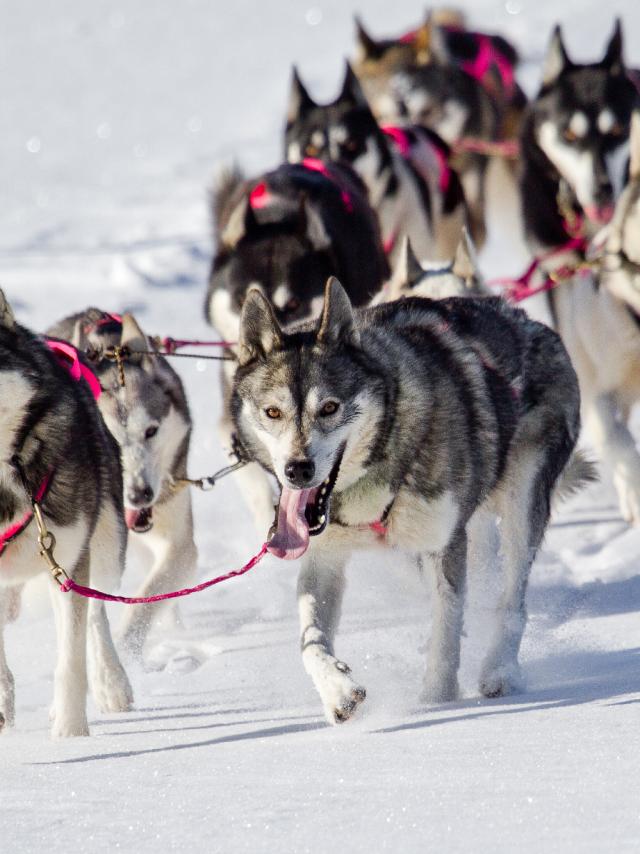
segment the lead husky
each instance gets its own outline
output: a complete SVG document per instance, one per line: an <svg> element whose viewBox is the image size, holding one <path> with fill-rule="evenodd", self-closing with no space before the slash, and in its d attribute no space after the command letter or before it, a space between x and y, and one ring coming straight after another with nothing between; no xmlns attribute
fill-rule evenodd
<svg viewBox="0 0 640 854"><path fill-rule="evenodd" d="M631 408L640 398L640 114L635 112L632 119L631 138L630 181L618 201L612 221L595 239L601 251L601 267L599 273L585 275L569 288L561 287L555 297L555 305L559 326L579 377L582 394L584 420L601 456L612 472L622 514L626 520L640 525L640 456L628 425Z"/></svg>
<svg viewBox="0 0 640 854"><path fill-rule="evenodd" d="M236 429L248 454L276 476L281 486L276 530L268 549L279 558L292 559L305 555L298 586L303 662L321 697L329 722L347 720L366 694L333 649L350 552L382 544L432 559L435 582L434 615L425 694L432 701L448 701L457 697L468 528L474 514L489 511L500 515L506 578L496 634L479 685L485 697L511 693L519 683L518 652L525 624L525 594L529 571L548 519L552 492L562 478L564 488L577 485L583 464L567 466L579 432L579 395L577 379L562 343L554 332L498 299L401 300L355 312L337 279L327 284L321 320L284 331L280 328L270 305L258 289L250 290L243 308L238 367L234 382L232 405Z"/></svg>
<svg viewBox="0 0 640 854"><path fill-rule="evenodd" d="M104 424L87 383L74 380L42 341L16 323L11 309L0 290L0 524L3 532L0 541L0 726L14 723L14 682L5 657L3 628L15 599L9 592L46 568L38 553L37 530L29 499L38 495L46 523L56 539L55 557L71 577L80 584L118 585L122 573L126 538L122 502L122 479L118 448ZM102 711L127 711L133 702L131 688L115 651L103 604L71 593L62 594L54 580L50 580L58 638L58 653L55 677L52 733L55 737L88 735L86 711L87 669L87 638L89 643L89 674L93 694Z"/></svg>
<svg viewBox="0 0 640 854"><path fill-rule="evenodd" d="M188 488L179 488L178 481L185 478L191 431L191 418L181 379L162 355L134 355L154 348L131 314L126 314L121 318L95 308L89 308L84 312L70 316L52 327L50 334L69 340L92 359L103 389L98 404L108 428L120 446L123 468L123 491L127 526L134 539L151 550L155 560L137 596L148 596L189 584L195 575L197 553L194 541L191 497ZM128 606L124 612L121 630L124 642L130 651L140 654L154 620L162 611L162 603ZM103 356L104 352L118 344L135 352L123 362L125 385L120 385L118 367Z"/></svg>
<svg viewBox="0 0 640 854"><path fill-rule="evenodd" d="M299 162L307 156L346 163L355 170L367 186L370 203L378 215L385 250L394 263L397 259L402 237L408 235L420 260L446 260L452 257L458 242L461 229L468 221L468 211L459 176L449 167L449 148L435 133L419 127L387 128L386 132L378 126L355 75L347 63L342 91L334 102L320 106L312 100L294 68L285 135L285 155L290 162Z"/></svg>

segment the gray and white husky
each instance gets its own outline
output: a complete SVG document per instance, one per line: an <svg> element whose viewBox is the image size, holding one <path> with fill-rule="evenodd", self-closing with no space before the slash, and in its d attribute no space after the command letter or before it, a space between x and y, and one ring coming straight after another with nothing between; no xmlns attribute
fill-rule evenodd
<svg viewBox="0 0 640 854"><path fill-rule="evenodd" d="M188 488L181 488L177 482L186 476L191 427L189 407L181 379L162 355L135 355L136 351L153 351L153 346L132 315L124 314L121 318L95 308L90 308L61 321L49 330L50 334L69 340L90 357L103 389L98 404L108 427L120 446L123 469L123 490L126 523L132 538L152 552L155 561L137 595L148 596L191 583L197 565L197 553L194 541L191 495ZM124 643L131 652L140 653L155 619L163 610L162 603L130 606L125 609L121 629ZM120 384L117 365L103 356L105 350L118 345L129 348L135 354L123 361L125 385Z"/></svg>
<svg viewBox="0 0 640 854"><path fill-rule="evenodd" d="M459 243L454 256L448 264L438 264L422 265L416 257L408 237L404 240L399 259L391 278L369 304L373 305L407 296L424 297L435 299L458 296L490 296L491 292L485 283L479 268L475 248L467 229L463 228Z"/></svg>
<svg viewBox="0 0 640 854"><path fill-rule="evenodd" d="M37 525L32 515L30 497L39 497L46 525L56 539L55 557L76 583L117 586L123 571L126 539L122 499L122 476L117 444L106 428L87 382L74 380L45 343L15 321L11 308L0 290L0 565L0 729L13 723L15 711L14 680L5 657L3 627L16 608L16 588L47 568L39 553ZM55 676L52 733L55 737L88 735L86 708L87 676L87 639L89 655L89 679L95 700L102 711L126 711L133 701L131 688L115 651L103 603L69 593L63 594L51 578L51 593L56 620L58 647Z"/></svg>
<svg viewBox="0 0 640 854"><path fill-rule="evenodd" d="M398 548L431 562L435 584L434 615L425 691L429 701L450 701L457 695L468 533L472 522L483 514L500 516L505 581L497 630L482 672L479 688L486 697L508 694L519 686L518 652L526 621L525 595L529 571L548 521L553 490L575 488L590 471L579 456L570 462L580 427L578 382L565 349L556 333L498 299L453 298L439 301L409 298L355 311L338 280L328 280L321 319L282 331L271 306L259 290L251 289L243 307L238 365L231 404L238 434L247 453L278 479L281 488L276 527L268 549L282 559L304 558L298 586L303 662L321 697L329 722L348 720L366 693L334 650L334 641L345 583L345 567L352 551L380 546Z"/></svg>
<svg viewBox="0 0 640 854"><path fill-rule="evenodd" d="M640 400L640 113L634 112L632 120L630 142L630 181L617 202L612 220L595 239L595 254L600 253L601 263L599 272L583 274L569 287L560 287L555 295L555 306L560 328L580 381L585 425L601 457L611 472L618 495L622 514L626 520L640 525L640 456L628 425L631 407Z"/></svg>

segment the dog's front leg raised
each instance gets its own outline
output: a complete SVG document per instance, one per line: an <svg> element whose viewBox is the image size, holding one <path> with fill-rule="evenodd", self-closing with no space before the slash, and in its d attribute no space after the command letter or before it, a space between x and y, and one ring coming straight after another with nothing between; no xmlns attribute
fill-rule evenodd
<svg viewBox="0 0 640 854"><path fill-rule="evenodd" d="M432 630L429 646L424 698L428 702L437 703L455 700L458 695L458 683L457 676L460 660L460 650L462 627L467 555L467 538L464 530L454 533L451 540L442 553L432 558L434 584Z"/></svg>
<svg viewBox="0 0 640 854"><path fill-rule="evenodd" d="M56 620L57 636L57 661L54 680L54 693L52 737L85 736L89 734L86 712L87 677L87 599L72 592L62 593L57 583L51 578L51 595ZM89 581L89 569L87 557L81 557L72 576L78 584L87 585Z"/></svg>
<svg viewBox="0 0 640 854"><path fill-rule="evenodd" d="M15 698L14 679L6 659L4 641L4 626L8 620L14 588L6 587L0 587L0 732L7 726L13 726L15 715Z"/></svg>
<svg viewBox="0 0 640 854"><path fill-rule="evenodd" d="M323 703L325 714L331 724L341 723L349 719L366 696L365 689L352 680L349 666L335 657L333 643L340 615L345 583L344 571L348 555L338 550L311 547L305 558L298 582L298 600L301 634L301 648L304 667L311 677Z"/></svg>
<svg viewBox="0 0 640 854"><path fill-rule="evenodd" d="M627 426L612 394L601 394L584 401L584 416L585 424L601 455L612 471L613 479L619 500L621 512L625 520L636 525L640 524L640 458L634 439Z"/></svg>

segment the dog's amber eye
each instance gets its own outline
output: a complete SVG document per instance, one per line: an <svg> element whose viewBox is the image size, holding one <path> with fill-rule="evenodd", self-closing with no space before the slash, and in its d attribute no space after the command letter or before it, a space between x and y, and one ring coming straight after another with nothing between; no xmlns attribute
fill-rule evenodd
<svg viewBox="0 0 640 854"><path fill-rule="evenodd" d="M305 154L309 157L317 157L319 153L319 149L315 146L310 144L305 147Z"/></svg>
<svg viewBox="0 0 640 854"><path fill-rule="evenodd" d="M332 415L336 413L339 407L338 402L334 401L329 401L324 404L320 410L320 416L324 417Z"/></svg>
<svg viewBox="0 0 640 854"><path fill-rule="evenodd" d="M578 138L577 134L570 128L566 128L563 133L564 139L568 142L575 142Z"/></svg>
<svg viewBox="0 0 640 854"><path fill-rule="evenodd" d="M358 144L355 140L349 139L344 142L343 147L348 151L354 153L358 148Z"/></svg>
<svg viewBox="0 0 640 854"><path fill-rule="evenodd" d="M281 418L281 410L276 407L268 407L265 411L268 418L276 420Z"/></svg>
<svg viewBox="0 0 640 854"><path fill-rule="evenodd" d="M145 439L150 439L154 437L157 433L158 431L158 427L156 426L150 426L145 432Z"/></svg>
<svg viewBox="0 0 640 854"><path fill-rule="evenodd" d="M288 301L284 307L284 311L288 313L292 313L298 310L300 306L300 300L292 296Z"/></svg>
<svg viewBox="0 0 640 854"><path fill-rule="evenodd" d="M610 136L618 137L622 136L625 132L625 127L620 122L616 122L611 128L609 132Z"/></svg>

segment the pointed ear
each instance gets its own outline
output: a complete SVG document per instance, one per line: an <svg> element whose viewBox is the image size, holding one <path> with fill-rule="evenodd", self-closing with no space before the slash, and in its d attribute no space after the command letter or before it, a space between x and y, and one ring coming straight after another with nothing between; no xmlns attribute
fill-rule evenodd
<svg viewBox="0 0 640 854"><path fill-rule="evenodd" d="M432 60L434 48L432 43L433 27L431 11L427 11L425 22L415 31L415 36L412 42L417 64L423 65Z"/></svg>
<svg viewBox="0 0 640 854"><path fill-rule="evenodd" d="M263 358L282 345L282 331L279 325L270 302L259 288L253 286L248 292L243 305L240 321L240 332L238 354L238 362L241 367L258 358Z"/></svg>
<svg viewBox="0 0 640 854"><path fill-rule="evenodd" d="M613 33L606 49L605 54L600 64L603 68L607 68L612 74L620 74L624 72L623 45L622 27L620 18L616 18Z"/></svg>
<svg viewBox="0 0 640 854"><path fill-rule="evenodd" d="M422 278L424 272L413 250L409 237L407 235L403 241L396 273L403 282L404 286L411 288Z"/></svg>
<svg viewBox="0 0 640 854"><path fill-rule="evenodd" d="M447 45L445 28L442 25L432 22L430 26L429 47L429 61L438 64L448 65L451 61L451 57L449 49Z"/></svg>
<svg viewBox="0 0 640 854"><path fill-rule="evenodd" d="M120 344L127 347L132 351L145 351L151 349L147 337L141 329L133 316L127 312L122 315L122 328Z"/></svg>
<svg viewBox="0 0 640 854"><path fill-rule="evenodd" d="M359 341L359 334L356 328L352 306L348 296L340 282L333 276L328 279L325 289L324 302L319 327L316 338L317 344L329 344L341 341L357 345Z"/></svg>
<svg viewBox="0 0 640 854"><path fill-rule="evenodd" d="M543 64L542 85L545 87L552 85L569 66L573 65L566 52L564 45L560 26L556 25L553 31Z"/></svg>
<svg viewBox="0 0 640 854"><path fill-rule="evenodd" d="M77 349L83 351L87 351L88 347L88 339L85 332L85 319L81 318L75 322L70 343Z"/></svg>
<svg viewBox="0 0 640 854"><path fill-rule="evenodd" d="M255 219L250 204L248 196L245 195L238 203L229 216L227 221L220 235L220 243L229 249L234 249L240 241L248 232L255 222Z"/></svg>
<svg viewBox="0 0 640 854"><path fill-rule="evenodd" d="M406 235L403 239L395 269L385 289L385 301L391 301L397 299L404 295L420 281L424 272L413 251L409 238Z"/></svg>
<svg viewBox="0 0 640 854"><path fill-rule="evenodd" d="M360 84L348 61L345 64L345 75L342 90L336 102L345 102L353 104L355 106L362 106L368 109L369 106Z"/></svg>
<svg viewBox="0 0 640 854"><path fill-rule="evenodd" d="M299 74L295 65L292 68L291 82L287 112L287 121L289 125L297 120L299 116L316 105L308 93L300 78Z"/></svg>
<svg viewBox="0 0 640 854"><path fill-rule="evenodd" d="M13 329L15 326L15 318L11 307L5 297L4 293L0 288L0 325L8 329Z"/></svg>
<svg viewBox="0 0 640 854"><path fill-rule="evenodd" d="M359 16L355 14L354 19L356 30L356 37L358 48L358 58L362 61L368 58L376 58L380 56L381 52L379 44L368 34Z"/></svg>
<svg viewBox="0 0 640 854"><path fill-rule="evenodd" d="M303 196L301 204L300 215L300 228L302 232L310 242L314 248L318 251L328 248L331 244L331 240L323 221L315 207L310 204L306 196Z"/></svg>
<svg viewBox="0 0 640 854"><path fill-rule="evenodd" d="M452 272L466 282L470 282L478 275L478 267L475 247L466 226L463 226L460 239L455 254L452 267Z"/></svg>
<svg viewBox="0 0 640 854"><path fill-rule="evenodd" d="M633 180L640 180L640 110L634 109L632 113L630 133L630 178Z"/></svg>

